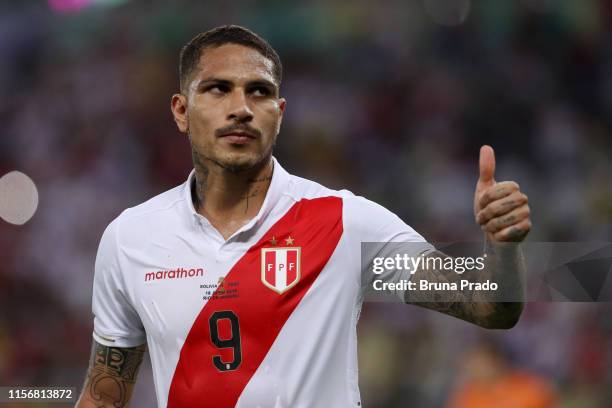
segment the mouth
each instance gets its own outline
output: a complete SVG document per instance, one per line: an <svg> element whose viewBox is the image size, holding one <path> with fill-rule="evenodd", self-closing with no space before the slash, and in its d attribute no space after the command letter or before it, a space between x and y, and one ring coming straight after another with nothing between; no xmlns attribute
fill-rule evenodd
<svg viewBox="0 0 612 408"><path fill-rule="evenodd" d="M256 139L256 136L250 133L241 131L234 131L221 135L220 137L227 140L230 144L238 144L240 145L248 143L252 140Z"/></svg>

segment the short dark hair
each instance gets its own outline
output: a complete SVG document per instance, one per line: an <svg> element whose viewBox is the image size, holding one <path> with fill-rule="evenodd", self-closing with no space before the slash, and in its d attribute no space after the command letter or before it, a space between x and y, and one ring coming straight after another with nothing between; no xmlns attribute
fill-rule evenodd
<svg viewBox="0 0 612 408"><path fill-rule="evenodd" d="M279 57L277 53L270 45L267 41L247 28L236 25L224 25L199 34L190 40L182 49L180 53L179 71L180 87L182 91L186 85L188 76L196 69L203 51L208 48L213 48L221 46L225 44L236 44L245 46L256 50L273 62L273 74L279 85L282 79L282 65Z"/></svg>

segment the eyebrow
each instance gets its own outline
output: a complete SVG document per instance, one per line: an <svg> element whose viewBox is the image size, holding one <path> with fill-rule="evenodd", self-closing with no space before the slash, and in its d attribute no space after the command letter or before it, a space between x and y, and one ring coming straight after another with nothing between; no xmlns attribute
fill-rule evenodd
<svg viewBox="0 0 612 408"><path fill-rule="evenodd" d="M210 78L205 78L199 81L198 86L197 84L197 89L201 89L206 86L216 84L230 86L234 83L226 79L219 78L215 77L208 77ZM277 90L278 88L274 83L268 80L262 79L257 79L255 80L247 81L246 86L252 87L253 86L261 86L273 89L273 90Z"/></svg>

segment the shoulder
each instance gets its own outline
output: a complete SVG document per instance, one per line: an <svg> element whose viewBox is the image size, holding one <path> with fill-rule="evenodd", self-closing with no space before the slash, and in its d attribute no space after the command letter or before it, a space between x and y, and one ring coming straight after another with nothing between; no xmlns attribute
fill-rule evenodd
<svg viewBox="0 0 612 408"><path fill-rule="evenodd" d="M314 181L292 175L285 195L289 195L296 201L303 199L311 199L327 197L338 197L342 202L343 223L345 231L361 240L380 241L391 241L400 236L402 240L408 239L422 242L424 238L415 231L390 210L375 202L364 197L356 195L347 189L337 190L328 188Z"/></svg>
<svg viewBox="0 0 612 408"><path fill-rule="evenodd" d="M178 228L185 223L185 214L188 213L185 196L186 182L180 185L155 196L140 204L126 209L108 225L105 235L112 234L116 241L121 241L121 244L132 241L138 241L144 238L150 237L165 231L170 232L169 228Z"/></svg>
<svg viewBox="0 0 612 408"><path fill-rule="evenodd" d="M138 205L128 208L122 212L118 219L124 222L128 222L131 220L159 215L167 212L171 212L175 206L185 201L185 194L186 182L180 185L157 195Z"/></svg>

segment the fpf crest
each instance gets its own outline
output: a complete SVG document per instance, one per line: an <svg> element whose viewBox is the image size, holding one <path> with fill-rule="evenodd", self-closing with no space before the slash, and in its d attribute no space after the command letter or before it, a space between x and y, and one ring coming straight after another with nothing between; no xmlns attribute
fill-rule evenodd
<svg viewBox="0 0 612 408"><path fill-rule="evenodd" d="M301 247L273 247L271 248L262 248L261 253L261 279L264 285L278 293L281 294L292 287L300 280ZM293 239L289 238L286 242L293 242ZM272 243L276 243L276 239L273 239Z"/></svg>

